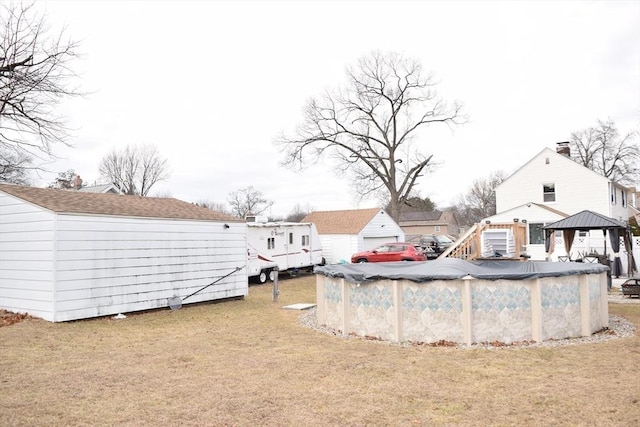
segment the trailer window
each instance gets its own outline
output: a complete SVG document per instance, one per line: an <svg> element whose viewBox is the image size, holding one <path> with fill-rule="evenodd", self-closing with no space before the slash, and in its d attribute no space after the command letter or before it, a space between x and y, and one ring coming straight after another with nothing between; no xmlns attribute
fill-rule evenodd
<svg viewBox="0 0 640 427"><path fill-rule="evenodd" d="M273 237L267 239L267 249L274 249L275 247L275 238Z"/></svg>
<svg viewBox="0 0 640 427"><path fill-rule="evenodd" d="M302 246L309 246L309 235L302 235Z"/></svg>
<svg viewBox="0 0 640 427"><path fill-rule="evenodd" d="M293 244L294 242L293 232L292 234L290 231L289 236L289 244Z"/></svg>

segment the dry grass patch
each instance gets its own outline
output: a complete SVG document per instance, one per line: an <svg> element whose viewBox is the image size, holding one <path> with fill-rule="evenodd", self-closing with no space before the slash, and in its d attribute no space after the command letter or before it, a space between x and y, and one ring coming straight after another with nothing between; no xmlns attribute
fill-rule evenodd
<svg viewBox="0 0 640 427"><path fill-rule="evenodd" d="M280 281L280 300L274 304L270 285L251 286L247 299L208 304L188 305L177 311L163 310L128 315L123 321L106 318L57 324L29 318L0 330L0 425L113 425L308 425L320 423L334 425L640 425L640 381L637 375L637 364L640 359L640 336L601 343L553 348L504 348L493 350L419 346L405 347L374 341L340 338L300 326L298 311L281 309L287 304L315 301L315 278L310 276ZM610 311L640 325L640 304L610 304Z"/></svg>

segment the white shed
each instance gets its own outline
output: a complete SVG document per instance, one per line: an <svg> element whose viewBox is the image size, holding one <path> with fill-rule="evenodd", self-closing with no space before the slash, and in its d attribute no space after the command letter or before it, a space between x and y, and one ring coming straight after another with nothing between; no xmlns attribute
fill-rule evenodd
<svg viewBox="0 0 640 427"><path fill-rule="evenodd" d="M0 308L28 314L55 322L116 314L168 306L168 299L176 296L184 298L239 268L236 272L183 301L189 303L246 296L248 292L246 265L246 223L239 219L175 199L78 192L0 184Z"/></svg>
<svg viewBox="0 0 640 427"><path fill-rule="evenodd" d="M315 224L319 235L322 247L322 255L328 263L349 262L352 254L359 251L368 250L385 243L404 241L405 235L400 227L383 209L377 208L368 209L329 211L319 211L313 212L306 216L302 222L311 222Z"/></svg>

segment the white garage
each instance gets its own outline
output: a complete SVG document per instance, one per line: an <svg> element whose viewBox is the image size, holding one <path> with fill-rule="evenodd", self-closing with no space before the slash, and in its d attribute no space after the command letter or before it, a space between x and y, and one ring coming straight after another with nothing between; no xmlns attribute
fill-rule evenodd
<svg viewBox="0 0 640 427"><path fill-rule="evenodd" d="M246 223L242 220L185 202L173 199L90 193L0 184L0 308L15 312L25 313L55 322L116 314L168 306L168 299L175 297L183 298L197 291L203 289L183 302L188 303L247 296L248 291L246 265Z"/></svg>
<svg viewBox="0 0 640 427"><path fill-rule="evenodd" d="M304 218L302 222L311 222L315 224L319 234L322 247L322 253L327 263L331 264L349 262L352 254L364 250L368 250L385 243L404 241L405 235L400 227L383 209L377 208L367 209L331 211L320 211L312 212Z"/></svg>

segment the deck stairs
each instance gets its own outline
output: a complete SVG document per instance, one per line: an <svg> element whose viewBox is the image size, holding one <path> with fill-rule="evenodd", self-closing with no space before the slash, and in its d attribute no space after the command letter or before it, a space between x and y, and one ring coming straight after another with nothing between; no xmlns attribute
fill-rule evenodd
<svg viewBox="0 0 640 427"><path fill-rule="evenodd" d="M465 260L486 259L517 260L527 260L526 247L526 224L521 222L515 222L511 223L476 223L463 234L437 258L451 257Z"/></svg>

